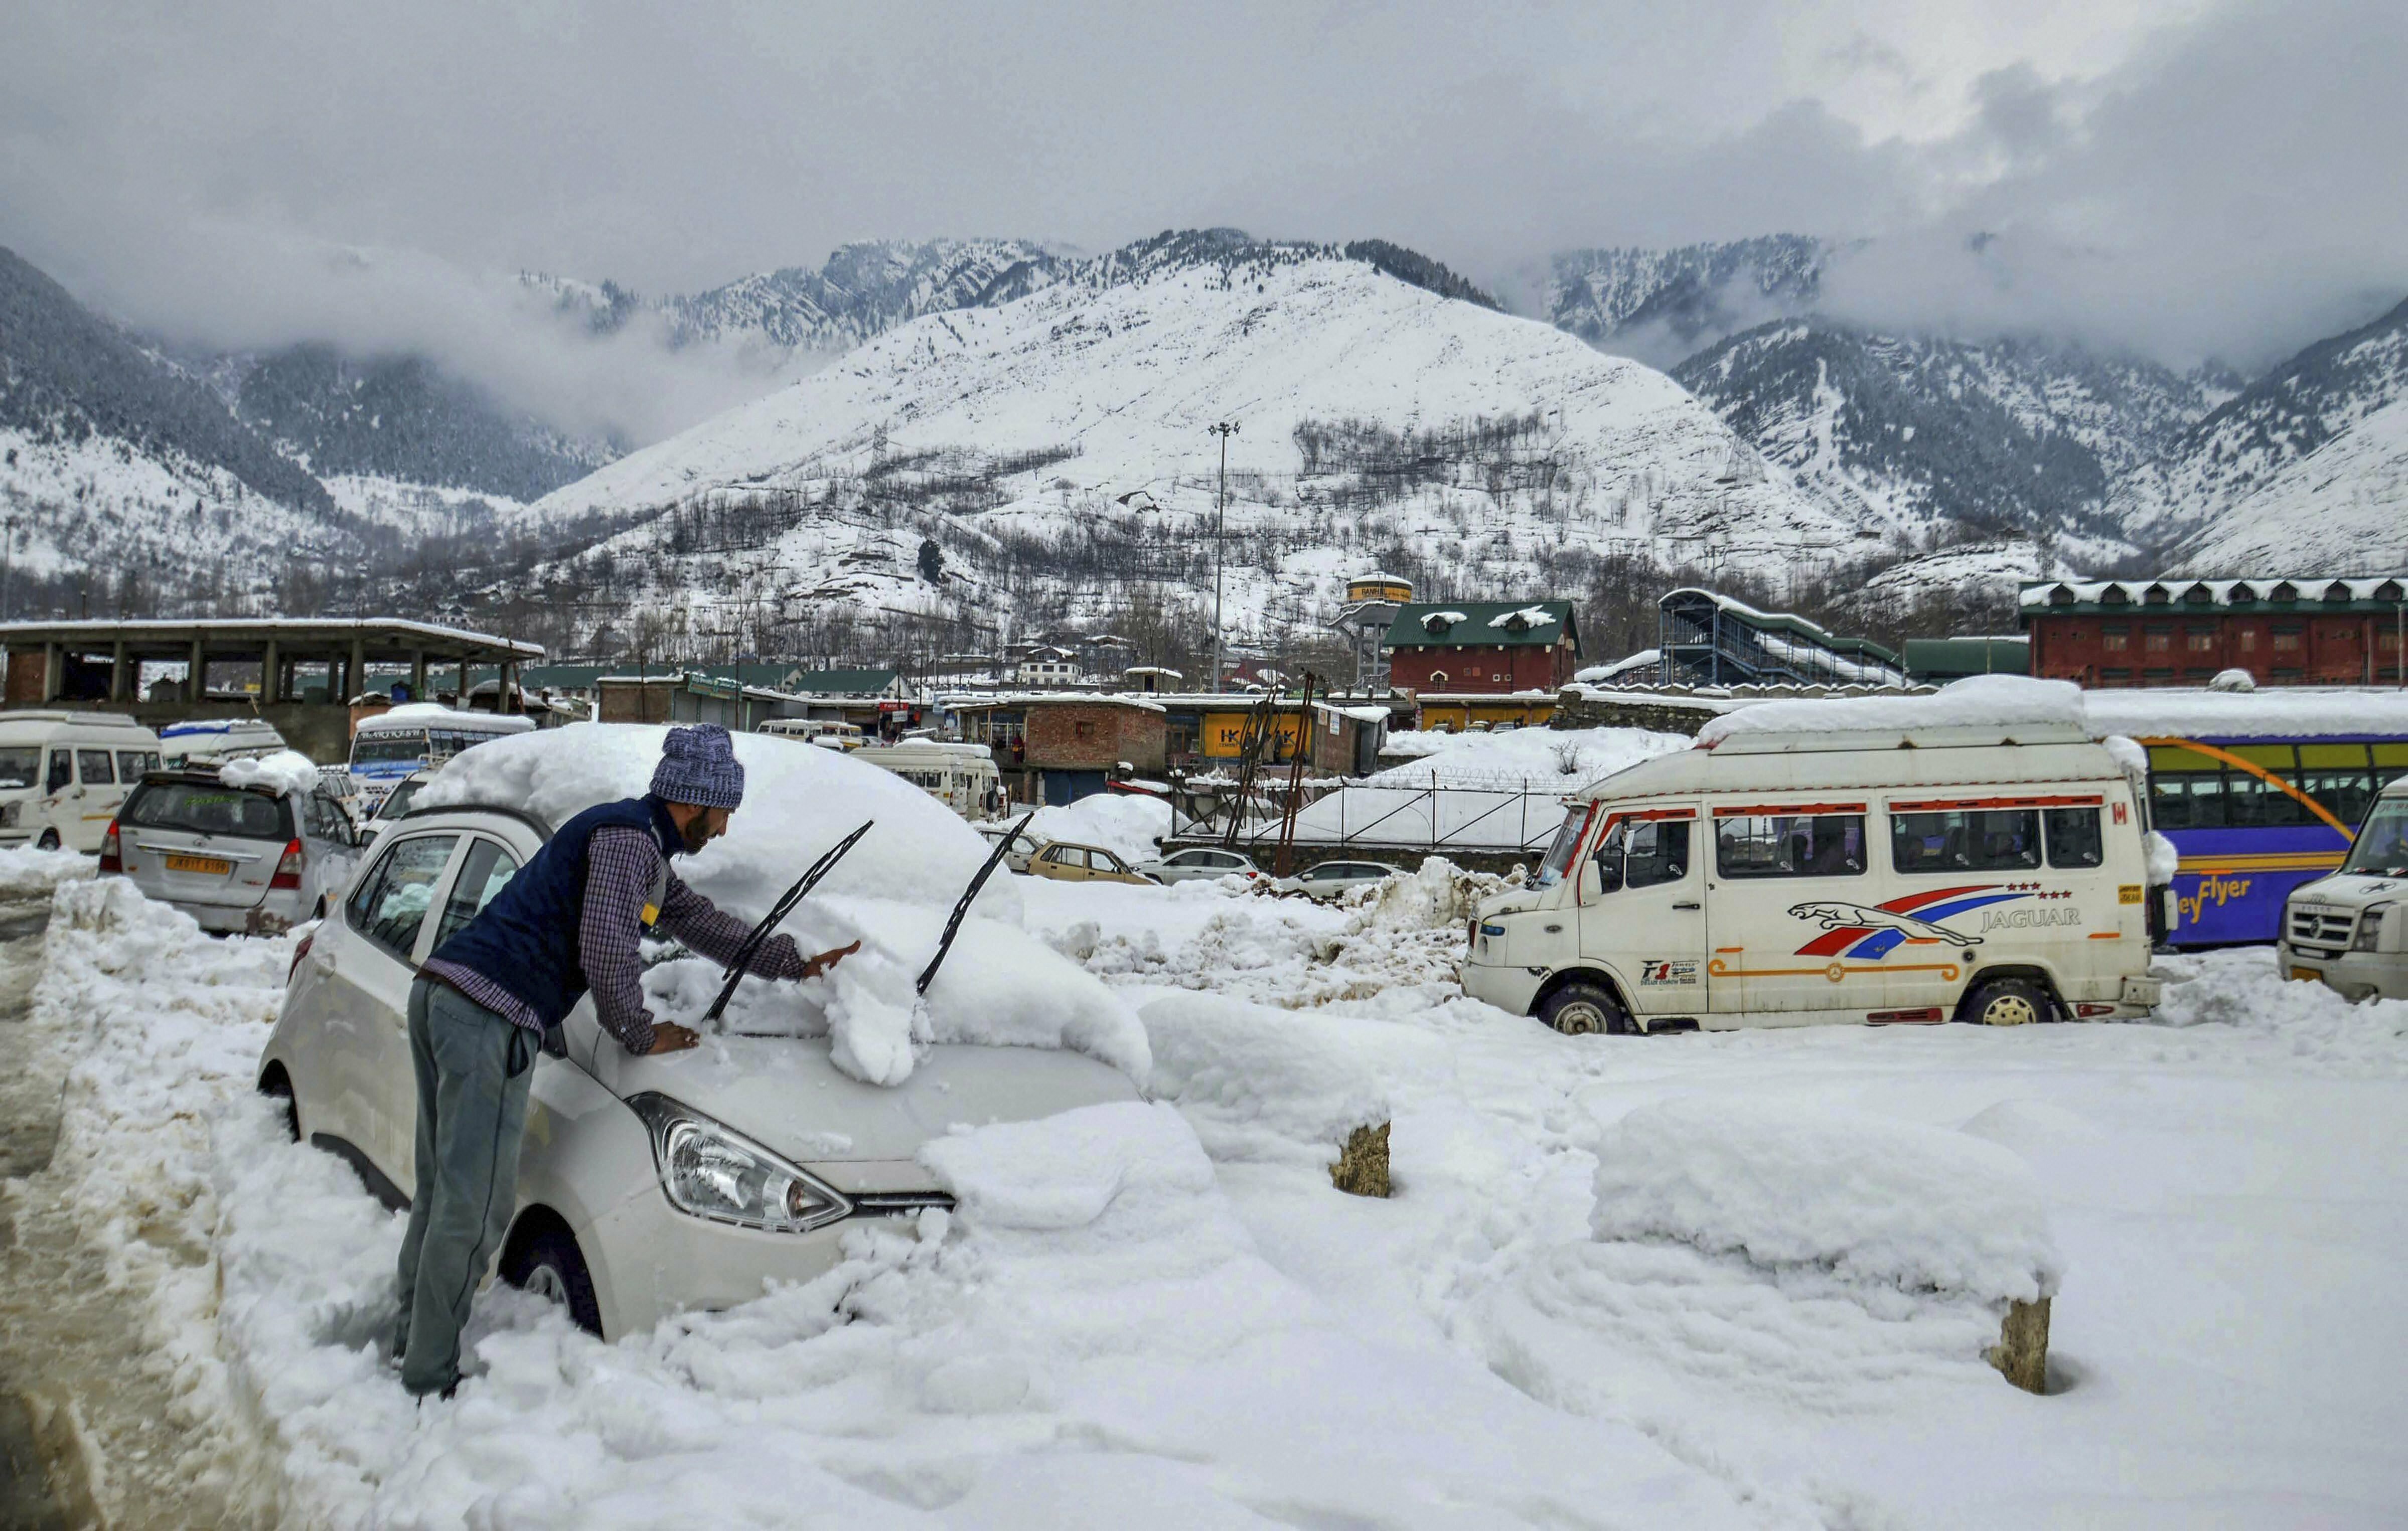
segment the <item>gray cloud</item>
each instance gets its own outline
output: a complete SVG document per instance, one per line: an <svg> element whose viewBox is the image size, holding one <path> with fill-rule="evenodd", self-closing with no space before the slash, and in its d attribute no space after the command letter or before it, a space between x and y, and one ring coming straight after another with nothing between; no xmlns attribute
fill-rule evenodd
<svg viewBox="0 0 2408 1531"><path fill-rule="evenodd" d="M1847 15L1813 34L1813 13L1762 0L1705 0L1674 12L1638 4L1274 3L1200 7L425 2L386 7L89 3L18 8L0 69L0 236L109 312L181 337L238 346L323 336L361 349L417 347L566 423L658 435L760 385L707 352L666 365L641 336L599 346L527 307L508 276L527 266L679 291L819 256L851 237L1007 233L1101 248L1167 226L1229 222L1268 235L1395 237L1494 282L1553 247L1732 237L1777 229L1877 239L1834 298L1884 322L2060 327L2168 356L2255 356L2308 339L2408 285L2408 208L2397 166L2408 50L2394 3L2227 7L2150 36L2138 29L2153 0L2105 0L2088 9L2126 15L2124 45L2068 73L2061 37L2013 30L2029 7L1998 5L1982 68L1967 69L1960 42ZM1911 99L1914 117L1882 121L1868 102Z"/></svg>

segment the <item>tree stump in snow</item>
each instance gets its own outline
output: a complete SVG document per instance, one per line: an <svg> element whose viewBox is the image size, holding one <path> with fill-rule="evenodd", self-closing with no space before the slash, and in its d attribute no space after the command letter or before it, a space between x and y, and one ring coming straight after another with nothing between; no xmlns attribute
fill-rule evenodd
<svg viewBox="0 0 2408 1531"><path fill-rule="evenodd" d="M1987 1359L2013 1385L2033 1394L2044 1394L2051 1299L2043 1297L2035 1302L2012 1301L2001 1328L2001 1342L1988 1352Z"/></svg>
<svg viewBox="0 0 2408 1531"><path fill-rule="evenodd" d="M1383 1122L1375 1126L1358 1126L1350 1133L1330 1173L1335 1188L1351 1195L1385 1198L1390 1195L1389 1150L1390 1123Z"/></svg>

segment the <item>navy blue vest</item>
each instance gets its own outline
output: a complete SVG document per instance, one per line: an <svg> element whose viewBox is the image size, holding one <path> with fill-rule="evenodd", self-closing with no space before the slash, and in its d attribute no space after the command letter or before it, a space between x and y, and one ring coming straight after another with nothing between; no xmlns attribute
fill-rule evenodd
<svg viewBox="0 0 2408 1531"><path fill-rule="evenodd" d="M611 826L639 827L652 833L664 854L682 847L681 837L661 799L649 796L596 806L571 818L482 910L431 955L476 971L526 1003L548 1028L558 1024L590 987L580 959L579 937L586 877L586 849L595 830Z"/></svg>

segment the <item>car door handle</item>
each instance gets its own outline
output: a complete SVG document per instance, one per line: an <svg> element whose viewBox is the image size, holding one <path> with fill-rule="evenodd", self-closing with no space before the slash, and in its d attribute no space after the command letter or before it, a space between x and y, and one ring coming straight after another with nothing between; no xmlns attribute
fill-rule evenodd
<svg viewBox="0 0 2408 1531"><path fill-rule="evenodd" d="M1701 909L1699 901L1690 900L1692 901L1676 901L1670 907L1676 910L1696 910Z"/></svg>

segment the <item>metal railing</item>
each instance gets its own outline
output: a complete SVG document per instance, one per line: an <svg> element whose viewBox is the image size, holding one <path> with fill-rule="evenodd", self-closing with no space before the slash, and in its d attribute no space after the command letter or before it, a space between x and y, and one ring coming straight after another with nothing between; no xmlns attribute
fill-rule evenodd
<svg viewBox="0 0 2408 1531"><path fill-rule="evenodd" d="M1301 785L1294 843L1323 849L1529 851L1542 850L1561 826L1564 795L1577 788L1576 781L1526 779L1515 785L1469 785L1441 781L1396 784L1327 778ZM1191 813L1174 802L1170 840L1221 841L1228 830L1230 813L1238 814L1236 845L1246 850L1277 845L1287 803L1284 783L1256 792L1246 803L1224 802L1210 813Z"/></svg>

